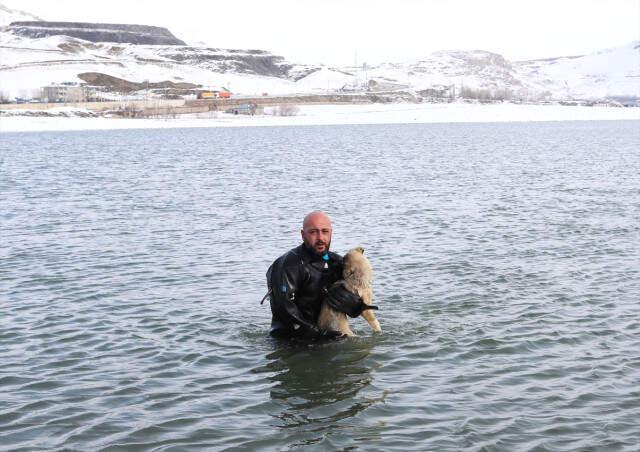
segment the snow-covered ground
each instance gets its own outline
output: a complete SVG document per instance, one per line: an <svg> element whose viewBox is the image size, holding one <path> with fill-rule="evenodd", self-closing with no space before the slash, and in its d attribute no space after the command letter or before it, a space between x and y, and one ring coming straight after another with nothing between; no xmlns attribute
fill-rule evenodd
<svg viewBox="0 0 640 452"><path fill-rule="evenodd" d="M323 105L301 106L297 115L288 117L264 115L256 116L236 116L219 113L212 113L196 115L184 115L175 119L133 119L111 118L0 116L0 132L21 132L44 131L165 128L273 126L360 124L442 123L487 122L565 121L580 120L640 120L640 108L582 107L574 107L554 105L478 104L452 103L454 104L383 104L361 105Z"/></svg>

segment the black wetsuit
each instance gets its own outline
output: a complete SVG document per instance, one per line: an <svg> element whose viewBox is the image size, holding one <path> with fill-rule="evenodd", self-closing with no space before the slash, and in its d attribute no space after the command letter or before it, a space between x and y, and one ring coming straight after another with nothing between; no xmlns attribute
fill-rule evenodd
<svg viewBox="0 0 640 452"><path fill-rule="evenodd" d="M332 332L320 331L316 325L322 302L325 296L325 289L341 278L342 270L342 256L329 251L327 260L309 248L304 243L284 254L274 261L267 271L267 280L270 293L270 302L272 314L271 335L279 337L321 337Z"/></svg>

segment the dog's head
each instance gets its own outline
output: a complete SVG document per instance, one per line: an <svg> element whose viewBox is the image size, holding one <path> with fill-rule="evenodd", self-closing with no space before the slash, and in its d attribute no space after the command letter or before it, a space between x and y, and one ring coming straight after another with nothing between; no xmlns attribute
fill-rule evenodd
<svg viewBox="0 0 640 452"><path fill-rule="evenodd" d="M372 271L370 263L364 255L364 248L360 247L356 247L348 251L343 258L343 277L345 280L354 279L365 281L371 281L372 277Z"/></svg>

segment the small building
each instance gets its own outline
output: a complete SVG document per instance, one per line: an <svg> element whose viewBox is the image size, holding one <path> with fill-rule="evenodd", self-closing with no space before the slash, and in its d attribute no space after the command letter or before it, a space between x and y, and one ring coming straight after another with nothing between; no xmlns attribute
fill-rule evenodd
<svg viewBox="0 0 640 452"><path fill-rule="evenodd" d="M236 115L242 114L243 115L250 115L252 116L256 114L263 114L264 110L262 106L254 103L250 103L246 104L242 104L231 107L224 111L227 113L230 113Z"/></svg>
<svg viewBox="0 0 640 452"><path fill-rule="evenodd" d="M85 100L88 102L97 102L104 101L103 88L98 86L83 85L82 87L84 91Z"/></svg>
<svg viewBox="0 0 640 452"><path fill-rule="evenodd" d="M70 102L82 102L86 101L86 93L84 87L76 84L72 84L67 82L68 83L54 84L47 86L41 88L41 98L43 102L53 103Z"/></svg>
<svg viewBox="0 0 640 452"><path fill-rule="evenodd" d="M84 102L95 102L104 101L104 87L73 83L74 82L64 82L59 84L53 84L41 88L41 94L40 98L42 102L49 103Z"/></svg>

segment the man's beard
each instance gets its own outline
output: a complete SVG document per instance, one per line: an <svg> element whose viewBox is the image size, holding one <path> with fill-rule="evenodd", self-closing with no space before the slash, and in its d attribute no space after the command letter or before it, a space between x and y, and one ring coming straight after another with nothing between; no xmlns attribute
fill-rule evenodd
<svg viewBox="0 0 640 452"><path fill-rule="evenodd" d="M331 241L327 242L325 242L321 240L317 240L312 244L311 244L305 240L305 246L310 250L316 254L320 256L321 256L329 252L331 243ZM324 250L320 252L316 250L315 245L317 245L318 244L324 244L325 246Z"/></svg>

